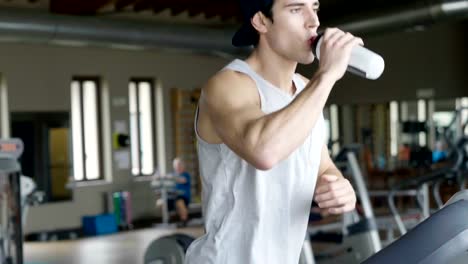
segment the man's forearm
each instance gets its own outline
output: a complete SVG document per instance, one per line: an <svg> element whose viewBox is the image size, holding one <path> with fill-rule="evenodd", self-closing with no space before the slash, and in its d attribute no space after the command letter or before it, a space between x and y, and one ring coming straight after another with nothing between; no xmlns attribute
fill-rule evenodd
<svg viewBox="0 0 468 264"><path fill-rule="evenodd" d="M336 166L335 164L331 163L331 165L320 175L318 176L321 177L323 175L334 175L339 177L344 178L343 174L341 172Z"/></svg>

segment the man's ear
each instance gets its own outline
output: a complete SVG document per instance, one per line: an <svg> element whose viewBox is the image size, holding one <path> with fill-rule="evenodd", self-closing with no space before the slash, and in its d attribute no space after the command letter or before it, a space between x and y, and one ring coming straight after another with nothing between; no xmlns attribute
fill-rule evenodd
<svg viewBox="0 0 468 264"><path fill-rule="evenodd" d="M258 11L251 19L252 26L257 30L260 34L265 33L268 31L267 26L269 22L267 17L260 11Z"/></svg>

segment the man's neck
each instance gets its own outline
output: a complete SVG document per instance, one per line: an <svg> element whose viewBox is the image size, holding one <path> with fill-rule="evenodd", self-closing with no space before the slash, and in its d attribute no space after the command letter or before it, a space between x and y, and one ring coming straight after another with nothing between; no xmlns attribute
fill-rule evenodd
<svg viewBox="0 0 468 264"><path fill-rule="evenodd" d="M264 51L256 49L246 60L246 61L252 68L255 71L259 74L266 80L272 84L276 87L291 95L296 92L296 88L293 84L293 77L297 66L297 62L286 60L282 57L278 56L270 51Z"/></svg>

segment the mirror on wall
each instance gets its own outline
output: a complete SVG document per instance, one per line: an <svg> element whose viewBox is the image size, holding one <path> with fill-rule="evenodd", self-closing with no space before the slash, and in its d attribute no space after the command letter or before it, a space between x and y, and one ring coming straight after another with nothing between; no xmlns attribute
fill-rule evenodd
<svg viewBox="0 0 468 264"><path fill-rule="evenodd" d="M369 162L378 169L389 169L402 166L426 166L434 161L433 153L448 151L451 145L463 136L468 136L468 98L441 99L396 101L368 104L347 104L339 105L331 104L326 106L324 113L327 125L328 137L328 145L331 153L335 155L345 144L360 143L369 153ZM419 155L416 161L409 160L410 152L414 152L413 158Z"/></svg>

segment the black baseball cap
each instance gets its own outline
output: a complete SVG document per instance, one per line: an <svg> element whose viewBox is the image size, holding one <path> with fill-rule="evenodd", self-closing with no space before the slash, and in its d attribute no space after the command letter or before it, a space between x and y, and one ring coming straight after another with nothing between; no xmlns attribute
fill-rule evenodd
<svg viewBox="0 0 468 264"><path fill-rule="evenodd" d="M258 37L258 33L251 23L251 19L256 13L260 11L264 11L266 7L271 6L274 0L239 0L240 4L240 10L242 14L243 18L243 24L239 30L235 33L232 39L232 45L237 47L248 46L253 45L256 41Z"/></svg>

